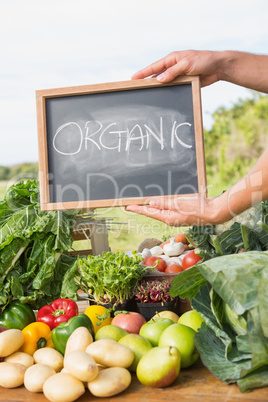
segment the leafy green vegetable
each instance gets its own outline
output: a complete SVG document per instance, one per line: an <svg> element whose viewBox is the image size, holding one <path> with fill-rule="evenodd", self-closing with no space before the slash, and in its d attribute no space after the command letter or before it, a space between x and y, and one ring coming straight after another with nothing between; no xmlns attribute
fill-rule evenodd
<svg viewBox="0 0 268 402"><path fill-rule="evenodd" d="M185 234L188 240L194 247L198 248L198 254L206 260L218 256L237 253L241 251L246 251L257 250L262 251L268 249L268 201L265 201L249 209L225 224L214 226L211 225L191 227Z"/></svg>
<svg viewBox="0 0 268 402"><path fill-rule="evenodd" d="M77 289L74 283L74 273L72 268L76 259L65 254L71 246L73 241L71 235L74 219L76 215L76 211L54 211L44 212L40 211L39 182L35 180L25 182L21 182L10 187L5 194L4 200L0 202L0 311L15 297L24 303L30 303L37 309L45 304L49 304L57 297L69 297L76 298Z"/></svg>
<svg viewBox="0 0 268 402"><path fill-rule="evenodd" d="M214 375L227 383L237 382L242 392L246 392L255 388L268 386L268 298L267 294L268 282L268 251L250 251L245 253L224 255L203 262L181 273L172 281L170 293L174 296L190 299L192 307L198 311L205 321L195 336L195 342L200 354L202 361Z"/></svg>
<svg viewBox="0 0 268 402"><path fill-rule="evenodd" d="M142 260L142 256L135 253L131 256L126 255L123 251L117 251L116 253L108 252L101 255L90 255L87 257L82 257L77 259L78 274L76 278L79 287L88 294L90 299L98 303L119 304L124 302L133 297L135 289L138 283L147 272L147 268L139 264Z"/></svg>
<svg viewBox="0 0 268 402"><path fill-rule="evenodd" d="M231 309L227 303L223 303L223 309L226 321L234 331L235 332L239 335L245 335L247 332L246 325L246 321L243 315L239 315L232 310Z"/></svg>

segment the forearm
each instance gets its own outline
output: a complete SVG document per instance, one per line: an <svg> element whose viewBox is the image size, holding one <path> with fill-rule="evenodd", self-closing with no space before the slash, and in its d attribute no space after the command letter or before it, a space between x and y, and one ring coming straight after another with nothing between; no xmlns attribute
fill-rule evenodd
<svg viewBox="0 0 268 402"><path fill-rule="evenodd" d="M224 51L218 53L219 62L218 67L219 69L218 74L219 80L223 80L229 82L255 90L266 93L268 93L268 55L260 55L249 53L234 51Z"/></svg>
<svg viewBox="0 0 268 402"><path fill-rule="evenodd" d="M260 202L268 199L268 148L259 159L253 168L239 181L220 196L214 199L214 209L213 207L214 215L213 220L217 223L221 223L232 218L243 211Z"/></svg>

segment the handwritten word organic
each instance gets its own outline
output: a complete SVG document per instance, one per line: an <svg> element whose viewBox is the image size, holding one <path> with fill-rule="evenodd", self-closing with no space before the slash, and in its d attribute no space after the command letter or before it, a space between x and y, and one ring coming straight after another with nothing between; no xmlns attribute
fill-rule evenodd
<svg viewBox="0 0 268 402"><path fill-rule="evenodd" d="M132 151L141 151L150 149L154 144L161 150L171 150L178 146L187 149L192 148L192 144L185 143L185 130L190 131L192 125L188 122L179 123L176 121L169 123L169 128L165 127L162 116L159 119L159 127L153 128L148 124L135 124L122 130L116 122L109 123L105 125L101 122L96 120L86 121L83 127L76 122L69 122L62 125L57 129L53 138L53 147L56 152L63 155L74 155L84 151L93 150L97 151L106 150L114 150L119 153L129 153ZM68 152L65 148L65 143L64 139L71 135L72 140L69 145Z"/></svg>

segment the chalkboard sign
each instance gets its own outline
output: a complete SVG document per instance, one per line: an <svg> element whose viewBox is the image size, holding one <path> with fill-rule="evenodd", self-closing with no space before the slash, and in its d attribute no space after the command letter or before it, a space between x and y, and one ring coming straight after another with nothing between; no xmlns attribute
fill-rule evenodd
<svg viewBox="0 0 268 402"><path fill-rule="evenodd" d="M39 170L42 210L52 210L94 208L127 205L131 203L147 204L150 198L162 196L173 197L179 195L206 194L206 181L199 77L193 77L180 77L168 84L161 84L154 78L144 80L128 81L76 87L36 91L39 150Z"/></svg>

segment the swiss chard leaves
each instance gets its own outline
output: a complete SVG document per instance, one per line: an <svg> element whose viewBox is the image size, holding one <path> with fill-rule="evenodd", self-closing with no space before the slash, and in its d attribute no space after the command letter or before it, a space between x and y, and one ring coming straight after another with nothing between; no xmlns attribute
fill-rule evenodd
<svg viewBox="0 0 268 402"><path fill-rule="evenodd" d="M0 286L0 310L3 310L13 297L17 298L23 302L31 303L36 309L52 301L56 298L71 295L76 298L74 278L70 273L69 269L74 263L73 259L66 264L66 260L60 257L63 252L71 248L73 240L71 235L74 219L76 215L76 211L56 211L44 212L40 211L39 190L39 181L34 181L21 182L10 187L7 191L3 200L0 204L0 271L1 275ZM64 280L68 268L69 289L68 290ZM60 271L60 279L57 272Z"/></svg>

